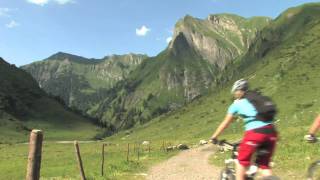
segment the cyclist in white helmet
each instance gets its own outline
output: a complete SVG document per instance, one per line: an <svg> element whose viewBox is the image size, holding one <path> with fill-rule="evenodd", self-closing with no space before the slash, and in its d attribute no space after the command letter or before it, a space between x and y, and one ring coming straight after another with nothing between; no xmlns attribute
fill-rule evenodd
<svg viewBox="0 0 320 180"><path fill-rule="evenodd" d="M251 158L258 148L264 146L267 153L262 156L259 156L256 161L264 177L271 176L272 172L269 164L272 156L275 149L277 138L277 132L272 122L276 113L276 109L275 106L269 98L258 93L254 91L249 91L248 81L242 79L235 82L232 88L231 92L233 93L235 100L228 110L226 117L216 130L210 139L214 142L217 142L217 138L230 124L236 116L240 116L244 120L245 126L245 134L242 140L238 150L238 162L236 170L236 180L245 180L245 173L247 169L251 164Z"/></svg>

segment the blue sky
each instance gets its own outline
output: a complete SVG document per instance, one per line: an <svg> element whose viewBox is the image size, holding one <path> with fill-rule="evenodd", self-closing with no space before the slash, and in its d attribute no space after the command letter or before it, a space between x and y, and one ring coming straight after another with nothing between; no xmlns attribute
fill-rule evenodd
<svg viewBox="0 0 320 180"><path fill-rule="evenodd" d="M204 19L208 14L223 13L234 13L245 17L258 16L268 16L274 18L287 8L309 2L317 2L308 0L190 0L74 0L0 0L0 56L9 62L20 66L34 61L43 59L59 51L66 52L90 58L100 58L109 54L141 53L153 56L157 54L166 48L167 44L166 40L171 36L174 25L179 19L187 14Z"/></svg>

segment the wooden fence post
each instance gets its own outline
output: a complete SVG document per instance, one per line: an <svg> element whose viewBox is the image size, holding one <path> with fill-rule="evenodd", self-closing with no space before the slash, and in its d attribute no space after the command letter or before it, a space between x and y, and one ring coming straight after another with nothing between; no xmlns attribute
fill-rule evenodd
<svg viewBox="0 0 320 180"><path fill-rule="evenodd" d="M104 176L104 161L105 153L105 149L104 151L105 144L102 144L102 158L101 171L101 176Z"/></svg>
<svg viewBox="0 0 320 180"><path fill-rule="evenodd" d="M29 148L28 163L27 167L27 171L26 180L39 180L40 176L41 160L42 146L43 136L43 132L40 130L32 130L31 135L30 133Z"/></svg>
<svg viewBox="0 0 320 180"><path fill-rule="evenodd" d="M140 145L139 143L137 151L138 160L139 162L140 156Z"/></svg>
<svg viewBox="0 0 320 180"><path fill-rule="evenodd" d="M129 155L130 151L129 153L130 149L130 144L128 142L127 147L127 162L129 162Z"/></svg>
<svg viewBox="0 0 320 180"><path fill-rule="evenodd" d="M165 141L163 141L162 148L164 152L165 150Z"/></svg>
<svg viewBox="0 0 320 180"><path fill-rule="evenodd" d="M85 175L82 161L80 153L79 145L77 141L74 141L74 144L77 158L78 162L78 164L80 171L80 175L82 180L86 180L86 179Z"/></svg>

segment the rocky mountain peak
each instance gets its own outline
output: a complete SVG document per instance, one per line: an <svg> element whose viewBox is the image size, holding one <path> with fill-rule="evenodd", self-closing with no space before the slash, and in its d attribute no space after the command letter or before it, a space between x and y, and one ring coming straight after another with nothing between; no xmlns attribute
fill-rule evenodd
<svg viewBox="0 0 320 180"><path fill-rule="evenodd" d="M208 21L215 24L219 24L220 20L220 17L216 15L209 15L207 18Z"/></svg>
<svg viewBox="0 0 320 180"><path fill-rule="evenodd" d="M178 32L178 34L176 36L172 41L170 45L171 52L175 55L177 56L182 54L182 53L187 51L190 50L190 46L186 37L183 32Z"/></svg>
<svg viewBox="0 0 320 180"><path fill-rule="evenodd" d="M68 53L60 52L58 52L48 57L47 59L49 59L62 60L67 59L71 57L72 57L76 56Z"/></svg>
<svg viewBox="0 0 320 180"><path fill-rule="evenodd" d="M57 53L56 53L47 58L46 60L54 60L67 61L71 62L88 63L96 63L100 61L96 59L90 59L80 56L67 53L63 52L59 52Z"/></svg>
<svg viewBox="0 0 320 180"><path fill-rule="evenodd" d="M178 21L175 27L174 32L173 39L169 45L169 49L173 49L176 47L186 46L187 43L196 53L200 55L211 64L218 65L222 69L231 61L246 51L255 37L255 32L268 24L267 21L258 22L257 19L248 19L232 14L216 14L214 15L210 15L205 19L199 19L188 15ZM184 37L183 45L177 46L178 42L181 43L181 38L182 34ZM176 52L180 50L172 50ZM180 41L175 39L180 38ZM262 18L262 20L267 18Z"/></svg>

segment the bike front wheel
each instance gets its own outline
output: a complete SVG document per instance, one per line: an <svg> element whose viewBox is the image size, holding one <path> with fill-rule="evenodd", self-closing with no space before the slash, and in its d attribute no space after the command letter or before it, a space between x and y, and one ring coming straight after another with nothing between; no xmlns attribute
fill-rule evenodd
<svg viewBox="0 0 320 180"><path fill-rule="evenodd" d="M308 176L307 174L308 180L319 180L320 178L320 160L318 161L317 161L311 164L308 169Z"/></svg>
<svg viewBox="0 0 320 180"><path fill-rule="evenodd" d="M235 180L236 178L235 179L235 174L234 170L229 169L225 168L227 169L224 169L221 171L219 180Z"/></svg>

